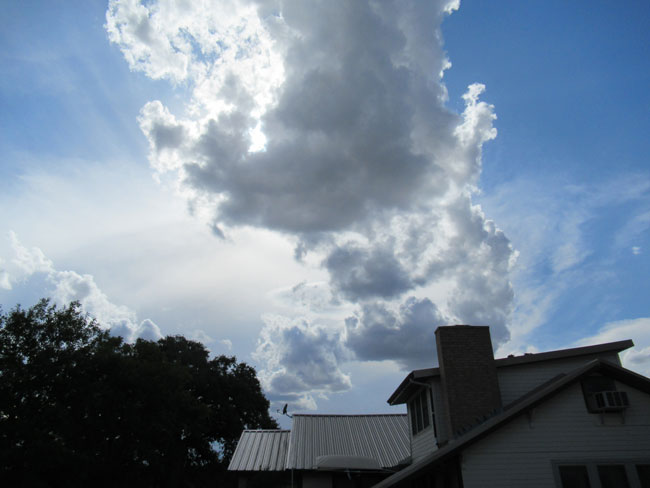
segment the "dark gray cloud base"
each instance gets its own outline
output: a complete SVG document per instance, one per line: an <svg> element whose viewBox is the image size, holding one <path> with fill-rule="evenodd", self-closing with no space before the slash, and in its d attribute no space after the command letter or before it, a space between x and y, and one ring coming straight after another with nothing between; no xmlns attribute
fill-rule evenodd
<svg viewBox="0 0 650 488"><path fill-rule="evenodd" d="M413 369L431 366L437 361L434 333L436 327L447 324L448 320L428 298L420 299L409 297L399 308L397 312L390 311L385 305L374 303L363 306L358 314L345 319L346 334L345 345L354 352L357 358L362 360L379 361L389 359L397 361L406 369Z"/></svg>

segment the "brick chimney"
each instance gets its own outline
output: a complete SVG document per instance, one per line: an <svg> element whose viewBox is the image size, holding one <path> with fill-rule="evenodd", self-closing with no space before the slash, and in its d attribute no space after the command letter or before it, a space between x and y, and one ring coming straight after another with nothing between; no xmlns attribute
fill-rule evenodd
<svg viewBox="0 0 650 488"><path fill-rule="evenodd" d="M457 437L465 429L477 424L486 416L490 415L501 408L501 397L489 330L488 326L457 325L440 327L435 331L443 397L446 408L447 419L445 419L450 438Z"/></svg>

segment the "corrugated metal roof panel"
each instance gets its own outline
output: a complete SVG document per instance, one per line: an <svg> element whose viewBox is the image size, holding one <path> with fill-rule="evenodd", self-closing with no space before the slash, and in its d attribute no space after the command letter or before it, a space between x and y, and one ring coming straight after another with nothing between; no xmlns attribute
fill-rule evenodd
<svg viewBox="0 0 650 488"><path fill-rule="evenodd" d="M383 468L394 467L401 461L410 455L408 423L406 414L346 415L308 415L294 414L289 452L287 458L287 469L315 469L317 456L330 455L361 456L376 459Z"/></svg>
<svg viewBox="0 0 650 488"><path fill-rule="evenodd" d="M286 430L247 430L243 431L227 470L236 471L283 471L285 468L287 451L289 443L290 431Z"/></svg>

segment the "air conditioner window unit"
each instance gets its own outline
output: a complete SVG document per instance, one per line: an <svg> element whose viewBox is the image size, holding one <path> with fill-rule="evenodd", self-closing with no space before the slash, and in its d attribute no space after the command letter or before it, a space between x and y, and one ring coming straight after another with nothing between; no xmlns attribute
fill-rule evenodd
<svg viewBox="0 0 650 488"><path fill-rule="evenodd" d="M627 393L622 391L601 391L593 394L592 399L592 408L599 411L619 411L629 407L629 402Z"/></svg>

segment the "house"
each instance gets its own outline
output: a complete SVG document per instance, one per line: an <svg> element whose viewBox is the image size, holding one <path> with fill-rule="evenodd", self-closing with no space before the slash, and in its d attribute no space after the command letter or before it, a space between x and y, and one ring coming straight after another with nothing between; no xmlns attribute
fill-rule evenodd
<svg viewBox="0 0 650 488"><path fill-rule="evenodd" d="M435 331L439 366L410 372L388 399L389 405L407 405L407 416L401 416L402 433L377 433L381 423L373 424L374 437L365 437L366 450L356 451L357 447L340 453L333 450L352 442L356 446L359 429L331 420L337 416L296 416L283 453L286 486L347 486L404 487L470 488L479 487L605 487L650 488L650 379L623 368L618 354L634 345L630 340L583 347L494 359L489 327L460 325L440 327ZM241 454L257 460L263 454L244 448L244 432ZM377 464L377 451L392 452L392 457ZM238 445L231 467L241 450ZM329 418L318 425L318 417ZM261 473L252 469L241 473Z"/></svg>
<svg viewBox="0 0 650 488"><path fill-rule="evenodd" d="M286 458L290 434L290 430L244 430L241 436L227 470L237 473L238 487L243 488L262 487L266 486L273 487L292 487L291 473L285 471Z"/></svg>
<svg viewBox="0 0 650 488"><path fill-rule="evenodd" d="M650 379L621 367L618 353L634 345L630 340L598 345L494 360L488 327L449 326L437 328L436 335L439 367L413 371L405 378L388 400L391 405L406 404L409 417L412 461L408 466L378 483L375 487L426 487L467 488L493 486L506 487L650 487Z"/></svg>
<svg viewBox="0 0 650 488"><path fill-rule="evenodd" d="M310 488L351 487L368 488L395 472L410 452L408 419L405 414L345 415L316 415L294 414L292 430L247 430L243 432L229 466L228 470L237 474L239 488L266 487L297 487Z"/></svg>

